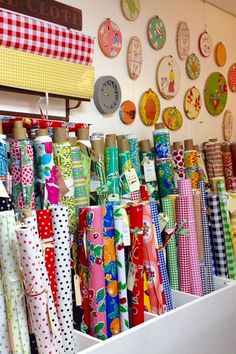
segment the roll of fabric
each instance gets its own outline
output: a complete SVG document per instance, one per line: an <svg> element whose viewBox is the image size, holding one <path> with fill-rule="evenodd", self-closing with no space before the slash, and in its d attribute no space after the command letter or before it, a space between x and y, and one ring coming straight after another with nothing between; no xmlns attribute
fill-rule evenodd
<svg viewBox="0 0 236 354"><path fill-rule="evenodd" d="M153 152L151 151L145 151L147 152L140 151L140 159L141 169L142 179L142 183L146 184L147 189L148 193L148 197L157 201L159 200L158 184L157 179L152 181L146 181L145 176L144 169L146 162L147 164L154 163L155 161L155 157Z"/></svg>
<svg viewBox="0 0 236 354"><path fill-rule="evenodd" d="M206 287L204 295L214 291L214 284L213 275L212 264L211 247L211 243L209 229L209 225L207 208L205 192L205 184L203 181L199 181L200 199L201 206L202 228L203 239L204 253L204 259L205 273L206 279L205 284L206 282Z"/></svg>
<svg viewBox="0 0 236 354"><path fill-rule="evenodd" d="M234 254L236 255L236 210L232 211L231 209L230 216L230 220L232 232L231 237L234 250ZM230 193L230 198L235 199L236 199L236 193L234 192L230 192L229 195Z"/></svg>
<svg viewBox="0 0 236 354"><path fill-rule="evenodd" d="M53 153L53 146L51 137L44 135L46 136L37 136L34 140L35 162L37 171L36 176L37 174L37 181L40 185L41 197L41 208L48 208L50 205L59 203L59 197L58 174L57 169L54 162Z"/></svg>
<svg viewBox="0 0 236 354"><path fill-rule="evenodd" d="M146 204L143 207L143 224L144 230L143 234L144 246L144 270L147 280L147 286L149 297L150 304L151 308L151 312L157 314L161 314L165 312L165 304L163 304L161 285L158 269L158 264L157 253L155 247L155 238L151 212L150 205Z"/></svg>
<svg viewBox="0 0 236 354"><path fill-rule="evenodd" d="M63 196L61 196L61 202L68 207L68 215L69 229L70 233L74 235L76 233L77 225L77 221L75 209L74 188L73 176L72 167L72 161L71 146L69 142L63 142L59 143L53 143L54 160L57 167L60 175L64 181L65 186L67 190Z"/></svg>
<svg viewBox="0 0 236 354"><path fill-rule="evenodd" d="M143 276L144 280L143 285L144 283L144 311L149 312L151 312L151 306L149 293L148 289L147 276L145 270L145 266L144 269L144 274Z"/></svg>
<svg viewBox="0 0 236 354"><path fill-rule="evenodd" d="M231 150L233 165L234 176L236 176L236 142L232 142L230 146Z"/></svg>
<svg viewBox="0 0 236 354"><path fill-rule="evenodd" d="M231 180L231 188L233 192L236 192L236 177L232 177Z"/></svg>
<svg viewBox="0 0 236 354"><path fill-rule="evenodd" d="M170 139L169 132L165 129L158 129L153 132L153 140L154 144L155 154L157 160L162 159L167 159L171 157L170 150Z"/></svg>
<svg viewBox="0 0 236 354"><path fill-rule="evenodd" d="M96 160L95 158L94 165L95 173L99 183L99 186L96 191L97 195L97 201L100 205L105 203L108 199L106 177L105 169L105 165L104 154L100 152L96 156Z"/></svg>
<svg viewBox="0 0 236 354"><path fill-rule="evenodd" d="M60 326L61 324L62 336L64 343L64 352L70 354L75 352L73 336L73 324L72 301L72 291L71 287L72 281L71 277L70 256L70 239L68 225L68 210L66 206L59 205L57 206L52 206L52 216L53 236L55 247L55 262L56 280L57 302L57 310Z"/></svg>
<svg viewBox="0 0 236 354"><path fill-rule="evenodd" d="M176 176L177 174L177 179L180 179L185 178L185 174L184 159L184 151L181 147L180 149L174 149L171 154L173 159L174 165L174 169Z"/></svg>
<svg viewBox="0 0 236 354"><path fill-rule="evenodd" d="M117 261L117 266L119 290L120 317L121 327L122 332L126 330L130 327L129 320L128 308L127 287L125 260L124 243L124 236L125 232L129 231L129 223L127 214L124 208L120 205L114 205L113 208L114 221L115 237L115 241Z"/></svg>
<svg viewBox="0 0 236 354"><path fill-rule="evenodd" d="M1 267L0 265L0 309L1 317L0 336L1 339L0 344L0 353L11 354L12 354L9 335L8 330L7 308L4 295L2 280L2 276Z"/></svg>
<svg viewBox="0 0 236 354"><path fill-rule="evenodd" d="M224 181L225 180L219 180L217 183L218 190L219 196L220 208L222 220L224 236L225 241L226 255L227 261L228 275L230 279L235 279L236 275L235 261L233 247L231 236L232 232L230 222L228 207L228 196L226 192Z"/></svg>
<svg viewBox="0 0 236 354"><path fill-rule="evenodd" d="M191 286L191 293L194 295L201 296L203 295L201 279L200 267L198 249L196 229L195 216L193 198L193 194L190 179L183 179L178 181L178 188L180 196L178 199L182 201L184 206L185 204L188 211L187 223L187 227L189 231L189 240L190 262Z"/></svg>
<svg viewBox="0 0 236 354"><path fill-rule="evenodd" d="M134 286L131 294L132 298L132 326L135 326L144 322L144 300L143 265L143 205L131 205L129 210L130 214L130 225L131 247L131 257L130 262L134 265L136 269Z"/></svg>
<svg viewBox="0 0 236 354"><path fill-rule="evenodd" d="M119 200L120 189L119 186L119 175L118 154L118 148L115 146L107 146L105 149L105 156L106 172L106 176L108 188L108 199L111 200Z"/></svg>
<svg viewBox="0 0 236 354"><path fill-rule="evenodd" d="M119 299L117 264L116 252L114 239L115 235L114 231L113 210L113 206L111 202L107 203L103 206L104 210L103 224L104 230L104 266L105 276L106 298L106 307L107 329L107 337L109 338L114 335L119 334L121 330L120 320Z"/></svg>
<svg viewBox="0 0 236 354"><path fill-rule="evenodd" d="M160 198L164 198L166 196L174 193L175 191L174 173L174 169L172 160L163 160L156 165L157 179L158 177L159 192Z"/></svg>
<svg viewBox="0 0 236 354"><path fill-rule="evenodd" d="M130 151L126 150L119 150L118 154L119 162L119 167L121 183L122 192L122 196L130 195L130 189L128 184L124 176L125 171L126 171L132 168L132 165Z"/></svg>
<svg viewBox="0 0 236 354"><path fill-rule="evenodd" d="M206 159L207 165L207 171L209 179L216 177L224 176L223 165L221 148L221 144L217 142L207 142L204 146Z"/></svg>
<svg viewBox="0 0 236 354"><path fill-rule="evenodd" d="M33 158L33 150L31 145L28 140L17 140L13 139L9 141L10 157L10 167L12 178L12 195L14 206L15 212L21 216L24 209L35 209L34 181Z"/></svg>
<svg viewBox="0 0 236 354"><path fill-rule="evenodd" d="M197 189L200 176L198 166L198 162L197 151L195 150L188 150L184 152L184 165L186 169L186 178L188 178L191 180L191 184L193 189Z"/></svg>
<svg viewBox="0 0 236 354"><path fill-rule="evenodd" d="M203 181L203 182L207 183L209 182L207 173L206 169L206 165L204 160L204 156L202 151L199 147L199 150L197 150L197 160L199 176L199 180Z"/></svg>
<svg viewBox="0 0 236 354"><path fill-rule="evenodd" d="M223 152L222 154L222 158L224 174L226 187L226 190L231 190L232 188L233 167L232 156L231 151L227 151L229 152Z"/></svg>
<svg viewBox="0 0 236 354"><path fill-rule="evenodd" d="M90 319L90 334L104 341L107 337L107 332L105 300L105 275L103 261L103 219L102 206L94 206L86 208L86 212L87 214L86 219L87 251L89 263L88 266L88 289L89 297Z"/></svg>
<svg viewBox="0 0 236 354"><path fill-rule="evenodd" d="M208 198L208 202L210 211L210 220L212 236L214 252L215 256L216 268L216 275L224 277L228 277L227 261L226 254L225 241L224 237L223 226L220 208L219 198L217 194L209 194Z"/></svg>
<svg viewBox="0 0 236 354"><path fill-rule="evenodd" d="M0 179L5 187L7 187L7 180L8 171L7 152L7 146L6 135L0 134Z"/></svg>
<svg viewBox="0 0 236 354"><path fill-rule="evenodd" d="M170 285L172 290L179 290L179 282L178 261L177 244L176 240L175 231L176 226L175 203L175 198L171 197L166 197L162 199L162 205L163 213L167 214L169 219L165 227L164 232L167 240L169 239L166 249L167 266Z"/></svg>
<svg viewBox="0 0 236 354"><path fill-rule="evenodd" d="M15 231L16 225L14 211L12 210L0 212L0 258L2 273L2 284L7 306L8 328L11 339L11 344L12 352L19 354L24 353L30 354L30 347L28 325L24 297L22 296L23 292L23 288L20 269L20 265L18 243Z"/></svg>
<svg viewBox="0 0 236 354"><path fill-rule="evenodd" d="M128 142L130 150L132 165L132 166L136 171L136 172L141 184L142 179L141 172L141 170L139 154L138 140L136 136L132 134L125 135L125 136L128 140Z"/></svg>
<svg viewBox="0 0 236 354"><path fill-rule="evenodd" d="M90 142L88 141L78 140L77 143L79 147L81 154L82 166L84 175L85 183L86 199L85 204L86 206L90 204L90 186L91 166L91 157L89 156L89 152L88 150L90 146Z"/></svg>
<svg viewBox="0 0 236 354"><path fill-rule="evenodd" d="M154 202L150 202L151 214L153 223L155 228L157 240L158 247L159 247L157 252L160 265L161 277L162 277L164 294L164 302L166 303L166 307L163 309L169 311L174 308L173 307L173 300L169 282L166 265L162 239L160 229L157 204Z"/></svg>
<svg viewBox="0 0 236 354"><path fill-rule="evenodd" d="M48 316L47 301L47 296L42 275L40 269L40 265L36 246L34 240L32 240L32 228L28 226L21 226L16 228L16 233L18 240L20 259L24 277L25 289L25 293L30 312L31 323L33 328L33 332L36 338L37 347L39 353L45 353L45 351L59 353L54 335L50 328L50 320Z"/></svg>

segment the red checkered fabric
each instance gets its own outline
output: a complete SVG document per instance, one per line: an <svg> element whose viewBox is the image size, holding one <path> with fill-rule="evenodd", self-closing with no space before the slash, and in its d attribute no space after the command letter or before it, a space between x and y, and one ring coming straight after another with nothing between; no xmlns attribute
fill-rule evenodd
<svg viewBox="0 0 236 354"><path fill-rule="evenodd" d="M0 45L5 47L19 50L54 58L86 65L92 65L94 46L94 38L83 34L73 30L69 30L64 27L56 25L22 15L16 14L0 9Z"/></svg>

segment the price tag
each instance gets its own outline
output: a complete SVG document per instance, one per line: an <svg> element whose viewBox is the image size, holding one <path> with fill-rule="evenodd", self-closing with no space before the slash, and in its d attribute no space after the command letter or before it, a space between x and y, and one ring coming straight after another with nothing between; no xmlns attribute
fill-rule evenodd
<svg viewBox="0 0 236 354"><path fill-rule="evenodd" d="M160 231L162 232L164 229L169 220L169 219L168 215L163 213L159 213L159 219Z"/></svg>
<svg viewBox="0 0 236 354"><path fill-rule="evenodd" d="M130 246L131 244L130 236L129 219L127 213L125 209L122 209L122 214L123 214L122 218L123 226L123 238L124 246Z"/></svg>
<svg viewBox="0 0 236 354"><path fill-rule="evenodd" d="M150 160L143 164L144 172L145 183L155 181L157 180L155 168L155 164L154 161Z"/></svg>
<svg viewBox="0 0 236 354"><path fill-rule="evenodd" d="M140 188L140 183L136 172L135 169L132 168L124 172L124 174L126 178L127 182L129 186L130 192L134 192L139 190Z"/></svg>
<svg viewBox="0 0 236 354"><path fill-rule="evenodd" d="M135 281L136 270L136 266L131 262L129 264L129 268L127 280L127 288L128 290L133 291L133 289Z"/></svg>
<svg viewBox="0 0 236 354"><path fill-rule="evenodd" d="M74 276L74 284L75 294L76 306L81 306L82 304L82 298L80 288L80 279L78 275L76 273Z"/></svg>

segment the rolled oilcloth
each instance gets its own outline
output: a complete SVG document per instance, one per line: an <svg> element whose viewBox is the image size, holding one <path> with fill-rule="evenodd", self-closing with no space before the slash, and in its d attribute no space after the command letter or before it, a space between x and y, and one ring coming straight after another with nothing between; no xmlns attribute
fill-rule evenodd
<svg viewBox="0 0 236 354"><path fill-rule="evenodd" d="M159 188L159 192L160 198L164 198L166 196L174 193L175 191L174 173L174 169L172 160L166 160L161 162L156 165L156 170Z"/></svg>
<svg viewBox="0 0 236 354"><path fill-rule="evenodd" d="M126 179L125 178L124 173L128 170L132 168L131 156L130 154L129 147L127 139L121 139L119 140L118 149L119 168L121 184L122 192L122 196L126 195L130 195L130 189Z"/></svg>
<svg viewBox="0 0 236 354"><path fill-rule="evenodd" d="M156 233L158 248L157 253L160 265L161 277L162 277L164 293L164 297L166 301L166 307L163 308L164 311L169 311L173 309L173 300L167 271L164 252L163 245L160 228L158 213L158 208L156 202L150 202L150 206L152 219L155 229Z"/></svg>
<svg viewBox="0 0 236 354"><path fill-rule="evenodd" d="M16 225L14 211L10 210L11 211L4 211L0 212L0 258L2 273L2 284L7 307L8 328L11 340L11 348L13 352L18 354L25 353L30 354L30 347L28 325L24 297L22 296L23 290L20 267L18 243L15 231Z"/></svg>
<svg viewBox="0 0 236 354"><path fill-rule="evenodd" d="M231 187L233 192L236 192L236 177L232 177L231 180Z"/></svg>
<svg viewBox="0 0 236 354"><path fill-rule="evenodd" d="M223 181L221 182L225 185L224 177L215 177L211 179L210 182L211 188L213 192L214 193L218 193L218 181ZM225 191L225 186L224 189Z"/></svg>
<svg viewBox="0 0 236 354"><path fill-rule="evenodd" d="M179 290L179 279L178 264L177 243L175 233L176 226L175 203L175 198L166 196L168 197L162 198L162 207L163 213L167 214L169 219L166 225L164 231L167 242L168 239L168 245L167 243L166 250L167 266L170 285L172 290Z"/></svg>
<svg viewBox="0 0 236 354"><path fill-rule="evenodd" d="M208 202L210 211L210 221L212 238L215 257L216 269L216 275L224 277L228 277L228 273L226 253L225 241L224 237L223 226L220 207L219 198L217 194L209 194L208 198Z"/></svg>
<svg viewBox="0 0 236 354"><path fill-rule="evenodd" d="M103 217L102 206L94 206L86 208L86 232L87 244L88 266L88 289L89 297L90 319L90 334L104 341L107 337L106 308L105 303L106 299L105 292L105 275L103 261Z"/></svg>
<svg viewBox="0 0 236 354"><path fill-rule="evenodd" d="M203 181L199 181L200 199L201 210L202 232L203 237L204 255L205 277L205 282L206 286L204 295L205 295L213 291L214 291L214 286L213 273L212 266L211 245L210 234L209 229L209 225L207 207L206 201L205 190L205 184Z"/></svg>
<svg viewBox="0 0 236 354"><path fill-rule="evenodd" d="M139 154L138 140L136 136L132 134L125 135L126 139L127 138L129 146L131 156L132 166L136 171L138 177L141 183L142 178L141 175L141 170Z"/></svg>
<svg viewBox="0 0 236 354"><path fill-rule="evenodd" d="M118 281L119 287L118 286L119 292L120 316L121 328L122 332L126 330L130 327L129 320L128 308L127 287L126 271L125 262L124 239L125 235L129 232L129 223L127 214L125 209L120 205L114 205L113 208L114 223L115 235L115 242L117 262Z"/></svg>
<svg viewBox="0 0 236 354"><path fill-rule="evenodd" d="M106 203L104 202L108 200L107 188L106 177L105 169L104 150L104 144L102 140L100 140L94 139L96 140L92 140L92 148L94 152L95 156L94 166L96 177L98 181L99 185L96 191L98 204L101 204Z"/></svg>
<svg viewBox="0 0 236 354"><path fill-rule="evenodd" d="M7 176L8 172L7 157L7 148L6 135L0 134L0 179L5 187L7 186Z"/></svg>
<svg viewBox="0 0 236 354"><path fill-rule="evenodd" d="M197 160L199 176L199 180L204 181L206 183L208 183L209 182L207 173L206 169L206 165L204 159L203 153L199 146L200 145L195 145L194 147L197 152Z"/></svg>
<svg viewBox="0 0 236 354"><path fill-rule="evenodd" d="M151 309L151 312L157 314L161 314L165 312L165 304L163 304L161 285L158 269L158 261L157 254L155 251L155 237L153 224L151 212L150 205L146 204L143 207L143 225L144 229L143 233L144 247L144 272L147 279L147 287L149 298L150 305Z"/></svg>
<svg viewBox="0 0 236 354"><path fill-rule="evenodd" d="M75 353L73 335L73 323L72 300L72 291L71 287L72 281L71 277L70 256L70 238L68 226L68 210L66 206L51 206L52 214L53 237L55 246L55 262L56 280L57 302L57 309L58 317L62 332L62 336L64 343L64 352L69 354L70 353Z"/></svg>
<svg viewBox="0 0 236 354"><path fill-rule="evenodd" d="M233 167L232 156L230 148L230 145L226 144L222 144L222 158L224 174L226 187L226 190L231 190L232 188Z"/></svg>
<svg viewBox="0 0 236 354"><path fill-rule="evenodd" d="M35 162L37 171L36 173L37 181L40 185L41 197L42 201L41 203L41 207L46 208L53 204L59 204L59 195L58 174L57 169L54 162L53 153L53 146L51 137L47 136L47 130L44 134L45 129L39 129L37 134L38 134L34 140Z"/></svg>
<svg viewBox="0 0 236 354"><path fill-rule="evenodd" d="M207 142L204 146L206 159L207 167L207 171L209 179L213 178L214 177L224 176L223 165L221 148L221 144L217 142Z"/></svg>
<svg viewBox="0 0 236 354"><path fill-rule="evenodd" d="M8 330L7 313L7 308L5 300L2 282L2 278L1 265L0 268L0 309L1 317L0 336L1 339L0 344L0 353L12 354Z"/></svg>
<svg viewBox="0 0 236 354"><path fill-rule="evenodd" d="M236 210L231 210L230 215L230 220L232 232L231 237L233 245L234 251L235 256L236 254ZM234 200L236 199L236 193L234 192L230 192L229 194L231 199Z"/></svg>
<svg viewBox="0 0 236 354"><path fill-rule="evenodd" d="M142 146L142 142L141 140L140 157L141 168L142 178L142 183L145 183L147 187L148 195L149 198L158 201L159 197L158 188L158 184L155 169L155 158L154 154L150 149L146 151L143 151ZM150 147L150 142L149 145Z"/></svg>
<svg viewBox="0 0 236 354"><path fill-rule="evenodd" d="M16 233L18 240L20 259L24 277L25 289L24 293L26 297L30 312L32 326L34 334L36 338L37 347L39 353L44 353L45 351L59 353L56 342L54 339L54 335L50 327L50 320L48 315L47 300L47 295L40 269L40 264L36 246L34 240L32 240L32 228L28 226L20 226L16 228Z"/></svg>
<svg viewBox="0 0 236 354"><path fill-rule="evenodd" d="M153 132L153 138L155 154L156 160L163 159L167 159L171 157L170 150L170 139L169 132L165 129L158 129Z"/></svg>
<svg viewBox="0 0 236 354"><path fill-rule="evenodd" d="M171 154L173 159L174 166L174 170L178 180L179 179L185 178L185 174L184 157L184 152L183 148L178 148L180 149L176 149L172 150Z"/></svg>
<svg viewBox="0 0 236 354"><path fill-rule="evenodd" d="M12 197L14 204L16 214L17 212L21 216L24 209L35 209L34 181L33 158L33 150L31 145L29 141L25 139L21 140L12 139L9 143L10 155L10 167L12 178Z"/></svg>
<svg viewBox="0 0 236 354"><path fill-rule="evenodd" d="M197 189L198 183L200 176L199 172L198 163L197 151L195 150L186 150L188 151L184 151L184 164L186 171L186 177L190 179L191 181L192 187L193 189Z"/></svg>
<svg viewBox="0 0 236 354"><path fill-rule="evenodd" d="M114 238L115 238L114 226L113 215L113 207L112 203L107 203L103 206L104 210L103 224L104 230L104 235L103 239L104 243L104 266L105 276L106 298L106 307L107 329L107 336L108 338L121 332L120 318L118 280L116 251Z"/></svg>
<svg viewBox="0 0 236 354"><path fill-rule="evenodd" d="M232 155L233 166L234 176L236 176L236 142L232 142L230 146Z"/></svg>
<svg viewBox="0 0 236 354"><path fill-rule="evenodd" d="M105 159L106 171L106 175L108 190L108 199L111 200L119 200L120 189L119 186L119 172L118 153L118 149L115 144L115 146L106 146L105 151Z"/></svg>
<svg viewBox="0 0 236 354"><path fill-rule="evenodd" d="M86 201L86 205L90 205L90 183L91 163L91 158L89 153L89 149L91 149L91 144L89 140L89 127L87 128L82 128L78 129L77 136L77 143L79 147L81 152L81 156L83 171L84 173L85 183L86 197L87 195Z"/></svg>

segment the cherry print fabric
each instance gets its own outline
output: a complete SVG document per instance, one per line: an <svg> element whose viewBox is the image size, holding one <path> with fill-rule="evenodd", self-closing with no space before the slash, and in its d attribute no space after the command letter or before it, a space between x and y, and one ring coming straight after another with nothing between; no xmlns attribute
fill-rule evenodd
<svg viewBox="0 0 236 354"><path fill-rule="evenodd" d="M56 281L57 303L57 312L64 342L64 350L65 354L71 354L75 353L73 335L73 320L72 289L71 268L70 245L70 238L68 224L68 208L62 205L58 206L55 205L51 207L52 213L52 222L53 236L55 247L55 261Z"/></svg>
<svg viewBox="0 0 236 354"><path fill-rule="evenodd" d="M41 354L45 353L45 352L50 354L59 353L56 347L56 342L54 339L53 333L51 329L47 306L47 295L45 289L44 283L40 268L40 264L36 246L33 238L32 237L32 228L29 226L21 226L16 228L16 233L18 240L21 264L24 276L25 294L29 309L33 333L35 334L38 351Z"/></svg>
<svg viewBox="0 0 236 354"><path fill-rule="evenodd" d="M184 150L182 149L175 149L177 150L173 150L171 154L172 154L172 156L174 164L174 170L177 175L178 179L179 179L185 178L185 174L184 159Z"/></svg>

